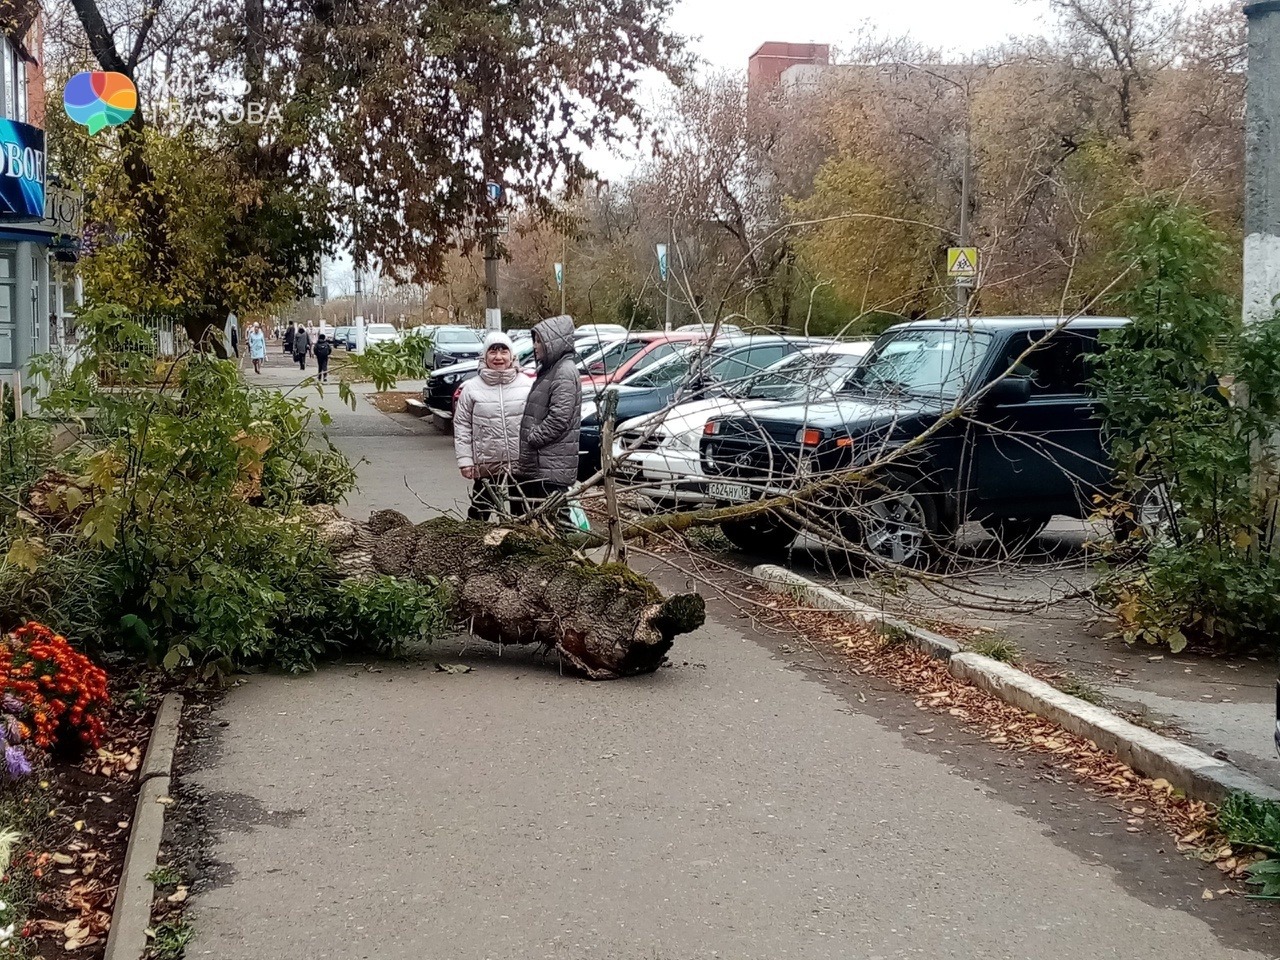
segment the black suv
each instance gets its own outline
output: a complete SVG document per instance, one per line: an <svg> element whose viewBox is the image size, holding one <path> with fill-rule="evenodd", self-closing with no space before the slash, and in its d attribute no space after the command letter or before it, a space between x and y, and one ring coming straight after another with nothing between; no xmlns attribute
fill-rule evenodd
<svg viewBox="0 0 1280 960"><path fill-rule="evenodd" d="M921 321L892 327L878 339L859 370L835 400L818 404L776 407L750 415L718 418L707 423L701 447L711 495L724 504L809 490L790 515L769 513L724 525L724 533L743 549L777 551L789 547L797 536L797 519L838 533L874 559L897 564L921 564L948 541L963 522L975 520L1006 542L1027 540L1039 533L1053 515L1088 516L1095 493L1108 490L1112 473L1089 383L1102 332L1125 325L1122 319L1077 318L1065 325L1059 317ZM878 462L898 450L891 461L875 467L866 483L855 485L824 478Z"/></svg>

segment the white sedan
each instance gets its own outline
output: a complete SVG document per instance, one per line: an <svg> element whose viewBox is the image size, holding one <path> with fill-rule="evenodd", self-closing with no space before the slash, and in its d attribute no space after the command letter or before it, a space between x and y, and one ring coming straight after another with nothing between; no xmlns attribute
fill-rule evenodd
<svg viewBox="0 0 1280 960"><path fill-rule="evenodd" d="M656 500L694 505L713 502L706 490L706 478L701 467L700 444L706 422L715 416L760 411L781 402L819 402L832 398L848 381L873 343L869 341L825 344L793 354L744 383L734 395L684 403L670 409L624 421L617 429L613 451L619 479L637 492Z"/></svg>
<svg viewBox="0 0 1280 960"><path fill-rule="evenodd" d="M396 342L401 339L401 334L392 324L382 323L375 323L365 326L365 345L370 345L382 343Z"/></svg>

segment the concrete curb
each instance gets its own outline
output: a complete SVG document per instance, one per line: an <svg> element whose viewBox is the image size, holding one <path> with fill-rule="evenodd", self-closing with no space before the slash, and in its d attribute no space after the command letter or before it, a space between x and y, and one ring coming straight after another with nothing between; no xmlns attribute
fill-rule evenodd
<svg viewBox="0 0 1280 960"><path fill-rule="evenodd" d="M179 693L166 694L157 715L140 772L140 788L120 882L115 899L111 924L103 960L139 960L147 946L146 932L150 925L154 886L149 876L156 868L163 831L173 758L177 743L184 699Z"/></svg>
<svg viewBox="0 0 1280 960"><path fill-rule="evenodd" d="M906 622L885 616L883 612L819 585L802 576L771 564L754 567L753 575L764 583L798 590L811 606L837 613L889 635L905 638L907 644L947 663L951 675L1021 709L1049 719L1074 734L1090 739L1147 777L1163 779L1193 798L1217 804L1230 793L1238 790L1265 799L1280 801L1280 791L1228 763L1180 742L1159 735L1127 721L1112 712L1065 693L1013 667L978 654L961 652L957 643Z"/></svg>

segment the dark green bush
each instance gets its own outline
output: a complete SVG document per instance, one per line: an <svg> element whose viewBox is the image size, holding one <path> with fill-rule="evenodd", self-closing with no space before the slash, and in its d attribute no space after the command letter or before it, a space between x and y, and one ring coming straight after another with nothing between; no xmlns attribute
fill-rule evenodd
<svg viewBox="0 0 1280 960"><path fill-rule="evenodd" d="M1113 305L1133 322L1110 336L1095 378L1123 494L1135 502L1150 488L1165 490L1175 516L1162 532L1145 540L1146 560L1107 570L1099 591L1116 609L1125 640L1166 644L1176 653L1190 643L1274 647L1280 634L1280 554L1276 548L1275 437L1280 430L1280 319L1243 327L1238 302L1222 288L1226 243L1202 215L1172 200L1145 199L1132 207L1121 260L1128 270Z"/></svg>
<svg viewBox="0 0 1280 960"><path fill-rule="evenodd" d="M308 504L337 502L352 488L356 475L347 460L316 431L327 419L300 399L246 387L233 364L195 353L157 379L155 358L135 351L112 352L113 344L138 342L145 332L119 309L103 308L84 314L79 325L89 345L89 360L71 372L44 367L54 384L45 412L67 421L94 410L83 442L58 464L70 481L44 493L52 515L34 519L16 508L50 459L33 449L0 475L0 503L0 558L0 626L28 617L46 622L95 652L124 654L174 668L191 667L207 676L254 664L296 671L348 650L392 651L405 639L434 637L444 626L443 604L430 586L396 582L344 583L299 511ZM112 387L102 389L97 373L110 369Z"/></svg>

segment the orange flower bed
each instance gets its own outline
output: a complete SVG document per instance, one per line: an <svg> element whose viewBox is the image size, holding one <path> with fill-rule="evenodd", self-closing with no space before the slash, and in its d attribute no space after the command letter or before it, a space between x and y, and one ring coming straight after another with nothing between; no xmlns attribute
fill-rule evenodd
<svg viewBox="0 0 1280 960"><path fill-rule="evenodd" d="M21 705L19 716L23 742L29 740L42 750L48 750L74 736L85 746L95 750L102 742L104 727L101 717L109 702L106 673L86 656L74 649L64 637L37 623L28 623L0 639L0 696L17 700Z"/></svg>

